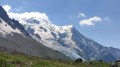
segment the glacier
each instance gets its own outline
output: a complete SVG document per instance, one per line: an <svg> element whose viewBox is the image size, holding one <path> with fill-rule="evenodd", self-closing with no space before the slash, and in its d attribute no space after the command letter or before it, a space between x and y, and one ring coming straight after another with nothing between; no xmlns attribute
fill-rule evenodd
<svg viewBox="0 0 120 67"><path fill-rule="evenodd" d="M120 49L115 48L111 47L105 47L101 45L93 40L83 35L78 31L77 30L74 26L70 25L62 26L58 26L51 23L51 22L45 13L33 12L27 13L29 12L24 12L26 13L17 14L19 13L7 13L9 14L11 18L15 18L17 20L23 25L25 29L31 36L32 37L39 42L48 47L58 51L75 60L75 59L80 58L82 58L84 60L96 60L101 59L107 62L109 61L113 61L118 58L120 57ZM109 60L105 60L104 57L105 57L109 56L108 55L110 55L111 59ZM99 57L103 54L103 58ZM113 50L114 52L114 53L112 52ZM107 55L105 54L109 54Z"/></svg>

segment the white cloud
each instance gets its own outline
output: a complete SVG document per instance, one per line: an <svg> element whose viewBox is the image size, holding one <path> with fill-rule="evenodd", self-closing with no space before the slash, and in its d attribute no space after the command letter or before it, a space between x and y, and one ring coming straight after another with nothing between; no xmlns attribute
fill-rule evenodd
<svg viewBox="0 0 120 67"><path fill-rule="evenodd" d="M83 13L78 13L78 16L76 17L85 17L87 16Z"/></svg>
<svg viewBox="0 0 120 67"><path fill-rule="evenodd" d="M8 5L3 5L3 8L6 10L4 11L8 11L7 12L11 10L11 7Z"/></svg>
<svg viewBox="0 0 120 67"><path fill-rule="evenodd" d="M13 18L20 21L23 19L29 19L33 18L39 20L39 21L43 21L50 22L50 20L49 20L47 15L45 13L35 12L30 12L18 13L14 13L13 11L9 5L4 5L3 7L7 12L10 18ZM18 10L20 9L14 8ZM12 11L10 11L11 9ZM23 21L23 23L24 23L24 22Z"/></svg>
<svg viewBox="0 0 120 67"><path fill-rule="evenodd" d="M105 17L104 19L107 23L108 21L109 23L110 19L109 17Z"/></svg>
<svg viewBox="0 0 120 67"><path fill-rule="evenodd" d="M17 11L21 10L16 8L13 10Z"/></svg>
<svg viewBox="0 0 120 67"><path fill-rule="evenodd" d="M94 21L95 22L103 21L102 20L100 17L96 17L95 15L95 17L83 20L81 20L79 24L80 24L80 26L86 25L91 26L91 25L95 25Z"/></svg>

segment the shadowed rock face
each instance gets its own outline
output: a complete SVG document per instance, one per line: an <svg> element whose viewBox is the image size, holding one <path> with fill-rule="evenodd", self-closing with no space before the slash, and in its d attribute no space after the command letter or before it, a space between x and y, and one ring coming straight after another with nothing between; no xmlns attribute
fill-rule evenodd
<svg viewBox="0 0 120 67"><path fill-rule="evenodd" d="M10 20L8 16L6 11L1 7L3 6L0 6L0 18L4 20L4 21L9 23L10 25Z"/></svg>
<svg viewBox="0 0 120 67"><path fill-rule="evenodd" d="M20 30L24 35L29 36L29 35L25 30L23 26L16 20L14 19L10 19L8 15L7 16L7 12L1 7L3 6L0 6L0 18L6 22L6 24L7 22L9 26L10 25L13 29L17 29L16 28ZM1 21L1 20L0 19L0 21Z"/></svg>
<svg viewBox="0 0 120 67"><path fill-rule="evenodd" d="M29 36L29 35L24 28L17 20L13 19L11 19L12 25L13 30L14 29L18 28L24 35Z"/></svg>

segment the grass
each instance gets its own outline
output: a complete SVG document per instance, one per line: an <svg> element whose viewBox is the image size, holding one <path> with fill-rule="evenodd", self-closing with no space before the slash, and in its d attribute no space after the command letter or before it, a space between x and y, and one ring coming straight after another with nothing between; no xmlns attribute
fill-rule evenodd
<svg viewBox="0 0 120 67"><path fill-rule="evenodd" d="M110 64L111 63L104 62L92 61L92 62L91 66L90 63L89 65L90 61L88 62L79 63L71 62L62 62L53 60L40 58L23 55L19 55L11 54L0 53L0 67L111 67L109 66Z"/></svg>

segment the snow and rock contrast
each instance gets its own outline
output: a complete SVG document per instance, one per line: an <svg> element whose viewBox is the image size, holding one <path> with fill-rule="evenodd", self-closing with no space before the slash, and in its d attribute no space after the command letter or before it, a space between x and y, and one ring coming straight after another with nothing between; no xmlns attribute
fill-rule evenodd
<svg viewBox="0 0 120 67"><path fill-rule="evenodd" d="M17 53L16 52L19 52L27 55L39 57L43 58L47 58L56 60L65 61L73 61L70 58L63 54L59 52L49 48L38 42L32 38L29 34L24 28L17 20L9 18L9 16L8 16L6 11L1 7L3 6L0 6L0 47L3 47L1 48L0 48L1 50L5 48L5 51L2 52L11 53L13 52L9 52L8 50L13 50L15 51L14 53L19 54ZM37 34L36 36L38 36Z"/></svg>
<svg viewBox="0 0 120 67"><path fill-rule="evenodd" d="M73 59L81 58L85 60L101 60L108 61L113 61L117 58L120 57L120 49L118 49L110 47L105 47L96 42L91 39L84 36L79 32L75 29L75 27L71 25L61 26L57 26L51 23L51 22L48 18L45 13L33 12L18 13L14 13L10 12L7 14L9 14L11 18L15 18L16 19L23 25L25 29L34 39L48 47L61 52L62 53L72 58ZM108 57L109 55L110 60L108 58L107 60L103 58ZM104 57L101 57L102 56Z"/></svg>

